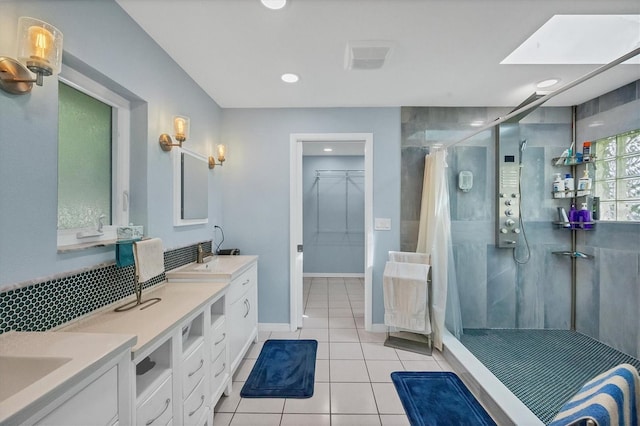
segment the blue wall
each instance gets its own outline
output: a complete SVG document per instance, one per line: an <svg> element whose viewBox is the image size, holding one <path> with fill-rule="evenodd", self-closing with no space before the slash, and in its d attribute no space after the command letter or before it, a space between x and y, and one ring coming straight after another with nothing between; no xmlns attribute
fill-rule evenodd
<svg viewBox="0 0 640 426"><path fill-rule="evenodd" d="M289 182L291 178L289 168L290 133L373 133L373 216L392 218L392 231L375 231L371 242L373 253L373 323L383 323L382 275L388 251L399 249L400 163L400 108L301 108L297 109L224 109L222 137L231 147L225 169L223 218L225 223L226 247L240 247L243 253L259 254L259 321L265 323L289 323Z"/></svg>
<svg viewBox="0 0 640 426"><path fill-rule="evenodd" d="M364 238L364 173L352 172L348 177L345 173L333 172L344 170L364 170L364 156L303 156L303 219L304 273L327 274L349 273L364 274L365 261ZM316 170L334 170L331 172L317 175Z"/></svg>
<svg viewBox="0 0 640 426"><path fill-rule="evenodd" d="M213 232L210 226L173 227L172 208L172 169L171 156L161 150L158 144L159 134L171 131L171 116L183 114L191 117L191 136L184 147L205 155L219 140L221 109L114 1L2 1L0 5L0 54L14 56L18 16L31 16L47 21L60 29L64 35L65 62L71 62L114 90L132 101L131 168L131 221L145 226L145 234L162 238L166 249L177 247L212 238ZM43 87L34 87L31 94L20 96L0 92L0 197L0 290L13 284L94 266L114 259L114 248L97 248L58 255L56 245L57 201L57 83L55 77L47 77ZM217 169L209 175L209 185L214 196L210 197L209 212L212 222L220 224L220 184L223 173Z"/></svg>

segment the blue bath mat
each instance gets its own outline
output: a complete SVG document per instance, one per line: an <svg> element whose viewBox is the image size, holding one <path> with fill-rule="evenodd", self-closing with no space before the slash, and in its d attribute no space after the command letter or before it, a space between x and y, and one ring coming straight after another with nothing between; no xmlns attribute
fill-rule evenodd
<svg viewBox="0 0 640 426"><path fill-rule="evenodd" d="M412 426L463 425L497 425L462 382L456 374L449 372L392 372L391 376L408 418Z"/></svg>
<svg viewBox="0 0 640 426"><path fill-rule="evenodd" d="M318 344L316 340L266 340L258 358L251 372L240 393L242 398L309 398L313 396L314 388L316 353Z"/></svg>

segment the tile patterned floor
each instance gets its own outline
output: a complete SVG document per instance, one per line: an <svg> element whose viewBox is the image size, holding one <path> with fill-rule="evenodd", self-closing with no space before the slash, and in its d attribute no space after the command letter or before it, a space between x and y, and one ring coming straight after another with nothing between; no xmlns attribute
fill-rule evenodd
<svg viewBox="0 0 640 426"><path fill-rule="evenodd" d="M357 426L361 425L400 426L409 424L390 377L392 371L453 371L439 352L435 351L432 357L390 348L384 346L385 333L371 333L364 330L364 299L363 280L356 278L314 278L304 280L305 315L302 329L291 333L260 333L259 342L251 347L233 379L233 393L227 397L223 396L215 408L214 426L266 425L283 426ZM308 399L246 399L239 397L239 393L259 354L264 341L268 339L299 339L318 340L314 395Z"/></svg>

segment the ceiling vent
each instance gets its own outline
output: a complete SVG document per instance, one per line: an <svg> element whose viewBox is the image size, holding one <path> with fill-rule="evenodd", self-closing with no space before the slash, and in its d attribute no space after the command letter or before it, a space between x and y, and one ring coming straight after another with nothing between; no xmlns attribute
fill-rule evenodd
<svg viewBox="0 0 640 426"><path fill-rule="evenodd" d="M393 47L393 43L388 41L348 41L345 54L345 69L352 70L370 70L379 69L383 66L390 55Z"/></svg>

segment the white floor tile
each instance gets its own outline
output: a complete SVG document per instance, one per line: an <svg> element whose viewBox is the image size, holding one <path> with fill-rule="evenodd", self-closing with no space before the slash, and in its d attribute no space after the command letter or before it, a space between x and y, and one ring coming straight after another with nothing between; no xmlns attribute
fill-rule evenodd
<svg viewBox="0 0 640 426"><path fill-rule="evenodd" d="M232 393L228 396L222 396L215 406L214 411L216 413L232 413L236 410L241 399L240 394L244 382L233 382L232 387Z"/></svg>
<svg viewBox="0 0 640 426"><path fill-rule="evenodd" d="M325 299L313 299L312 301L310 296L310 300L307 301L306 307L309 308L317 308L328 307L328 301L325 297Z"/></svg>
<svg viewBox="0 0 640 426"><path fill-rule="evenodd" d="M443 371L453 371L453 369L449 363L445 360L437 360L438 363Z"/></svg>
<svg viewBox="0 0 640 426"><path fill-rule="evenodd" d="M258 414L240 413L236 413L233 417L230 426L279 426L282 415L280 414Z"/></svg>
<svg viewBox="0 0 640 426"><path fill-rule="evenodd" d="M282 398L242 398L235 413L282 413L285 400Z"/></svg>
<svg viewBox="0 0 640 426"><path fill-rule="evenodd" d="M331 416L328 414L288 414L284 413L281 420L280 426L329 426L331 425Z"/></svg>
<svg viewBox="0 0 640 426"><path fill-rule="evenodd" d="M357 332L355 328L350 329L344 328L334 328L330 330L329 335L330 342L360 342L359 337Z"/></svg>
<svg viewBox="0 0 640 426"><path fill-rule="evenodd" d="M327 360L330 358L329 353L329 343L327 342L318 342L317 352L316 355L316 359L321 360Z"/></svg>
<svg viewBox="0 0 640 426"><path fill-rule="evenodd" d="M349 308L329 308L329 317L333 318L340 317L353 317L353 313L351 309Z"/></svg>
<svg viewBox="0 0 640 426"><path fill-rule="evenodd" d="M272 332L269 338L272 339L298 339L299 337L300 330L296 330L298 331L290 332Z"/></svg>
<svg viewBox="0 0 640 426"><path fill-rule="evenodd" d="M310 318L328 318L328 308L306 308L304 314L305 315Z"/></svg>
<svg viewBox="0 0 640 426"><path fill-rule="evenodd" d="M305 413L330 414L330 383L315 383L313 396L311 398L301 399L286 399L284 406L284 413Z"/></svg>
<svg viewBox="0 0 640 426"><path fill-rule="evenodd" d="M378 410L380 414L403 414L405 413L401 402L393 383L372 383L372 385L376 401Z"/></svg>
<svg viewBox="0 0 640 426"><path fill-rule="evenodd" d="M437 361L433 360L411 361L403 360L402 363L404 366L406 371L443 371L440 365Z"/></svg>
<svg viewBox="0 0 640 426"><path fill-rule="evenodd" d="M329 327L329 322L327 317L318 318L304 317L303 318L303 329L316 328L321 328L319 329L325 328L325 329Z"/></svg>
<svg viewBox="0 0 640 426"><path fill-rule="evenodd" d="M331 414L376 414L378 413L374 397L370 383L331 383Z"/></svg>
<svg viewBox="0 0 640 426"><path fill-rule="evenodd" d="M329 300L329 308L351 308L351 304L345 295L345 297L340 299L341 300Z"/></svg>
<svg viewBox="0 0 640 426"><path fill-rule="evenodd" d="M356 324L356 328L360 329L364 329L365 328L364 321L364 317L362 316L355 316L354 319Z"/></svg>
<svg viewBox="0 0 640 426"><path fill-rule="evenodd" d="M316 340L319 342L329 342L329 331L327 328L321 329L312 328L306 329L303 328L300 332L299 339L311 339Z"/></svg>
<svg viewBox="0 0 640 426"><path fill-rule="evenodd" d="M384 346L383 343L362 343L362 348L364 355L365 359L370 360L397 360L399 359L395 349L388 347Z"/></svg>
<svg viewBox="0 0 640 426"><path fill-rule="evenodd" d="M355 322L353 318L347 317L343 317L345 318L329 318L328 320L329 328L347 328L349 329L356 328Z"/></svg>
<svg viewBox="0 0 640 426"><path fill-rule="evenodd" d="M363 382L368 383L370 382L367 367L364 360L330 360L330 375L331 383L342 382Z"/></svg>
<svg viewBox="0 0 640 426"><path fill-rule="evenodd" d="M392 381L390 376L392 372L399 371L404 371L404 366L400 361L392 360L367 360L366 363L368 370L371 382L390 382Z"/></svg>
<svg viewBox="0 0 640 426"><path fill-rule="evenodd" d="M332 426L380 426L380 419L378 415L331 415L331 422Z"/></svg>
<svg viewBox="0 0 640 426"><path fill-rule="evenodd" d="M381 420L382 422L382 426L410 426L410 423L406 415L380 415Z"/></svg>
<svg viewBox="0 0 640 426"><path fill-rule="evenodd" d="M384 343L385 339L386 341L387 334L383 332L379 333L375 332L367 332L366 330L362 329L358 329L358 334L361 342L380 342Z"/></svg>
<svg viewBox="0 0 640 426"><path fill-rule="evenodd" d="M360 343L335 343L333 342L329 344L330 359L364 359L364 358Z"/></svg>
<svg viewBox="0 0 640 426"><path fill-rule="evenodd" d="M315 382L330 382L329 365L329 359L316 359L315 378Z"/></svg>
<svg viewBox="0 0 640 426"><path fill-rule="evenodd" d="M429 355L425 355L417 353L399 349L397 351L398 356L400 360L435 360L434 356Z"/></svg>
<svg viewBox="0 0 640 426"><path fill-rule="evenodd" d="M231 421L234 414L232 413L214 413L213 422L216 426L229 426Z"/></svg>
<svg viewBox="0 0 640 426"><path fill-rule="evenodd" d="M266 331L259 331L258 334L258 338L259 342L263 342L267 340L269 337L271 333L272 332Z"/></svg>
<svg viewBox="0 0 640 426"><path fill-rule="evenodd" d="M254 365L255 365L256 359L244 359L240 364L236 371L232 381L242 382L246 381Z"/></svg>
<svg viewBox="0 0 640 426"><path fill-rule="evenodd" d="M253 343L250 347L245 356L245 358L250 359L257 359L261 351L264 344L264 342L260 342L256 343Z"/></svg>

